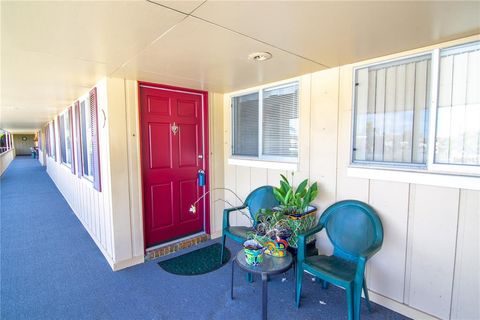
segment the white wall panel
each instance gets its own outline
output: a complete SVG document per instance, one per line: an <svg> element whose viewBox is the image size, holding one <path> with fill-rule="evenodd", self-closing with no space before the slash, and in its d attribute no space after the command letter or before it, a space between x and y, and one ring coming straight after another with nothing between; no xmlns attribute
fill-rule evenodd
<svg viewBox="0 0 480 320"><path fill-rule="evenodd" d="M409 184L405 183L401 183L380 181L371 181L370 190L370 204L375 208L381 219L384 230L384 240L382 248L371 260L368 265L368 277L367 282L369 289L402 303L403 304L405 268L405 263L407 240L408 206L409 200Z"/></svg>
<svg viewBox="0 0 480 320"><path fill-rule="evenodd" d="M236 166L235 171L236 177L235 181L236 181L235 189L238 196L239 196L244 202L251 191L250 174L250 168L242 166ZM248 210L245 210L246 216L239 212L235 212L236 222L237 225L246 226L252 226L251 222L246 215L248 216Z"/></svg>
<svg viewBox="0 0 480 320"><path fill-rule="evenodd" d="M223 94L210 93L209 100L209 121L210 157L210 189L220 188L224 188L224 141L223 137L224 131L223 120ZM223 201L215 201L218 199L225 199L225 191L220 189L221 190L215 190L210 196L211 203L210 210L211 234L216 235L220 234L222 230L223 212L225 205Z"/></svg>
<svg viewBox="0 0 480 320"><path fill-rule="evenodd" d="M459 226L458 230L454 280L453 287L452 302L451 319L480 319L480 240L479 236L480 230L480 191L461 190L460 198Z"/></svg>
<svg viewBox="0 0 480 320"><path fill-rule="evenodd" d="M250 181L250 186L251 190L253 190L259 187L264 186L268 184L268 169L262 168L251 168L251 173L250 171L251 176Z"/></svg>
<svg viewBox="0 0 480 320"><path fill-rule="evenodd" d="M405 302L415 308L419 309L443 319L449 319L455 256L459 194L458 189L417 185L413 185L410 192L409 239L405 296Z"/></svg>
<svg viewBox="0 0 480 320"><path fill-rule="evenodd" d="M100 165L102 189L101 193L94 189L92 182L71 173L70 169L51 158L47 159L47 171L77 216L89 233L114 270L120 269L143 261L143 226L138 210L131 216L132 208L130 204L129 161L127 155L134 157L138 155L134 152L126 152L129 147L137 148L128 144L128 130L126 116L127 110L125 84L124 79L106 79L97 84L99 127ZM130 107L135 108L136 104L132 104L130 95ZM76 156L80 153L75 144ZM56 139L58 139L58 129L56 125ZM136 85L130 83L130 89ZM109 135L113 131L116 135Z"/></svg>

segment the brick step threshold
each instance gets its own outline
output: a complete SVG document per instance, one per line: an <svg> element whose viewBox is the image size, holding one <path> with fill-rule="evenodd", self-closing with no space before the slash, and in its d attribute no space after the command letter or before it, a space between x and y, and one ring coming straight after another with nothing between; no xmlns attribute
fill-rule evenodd
<svg viewBox="0 0 480 320"><path fill-rule="evenodd" d="M170 242L164 245L162 245L146 250L145 261L149 261L160 257L168 255L173 253L199 244L207 241L210 239L210 235L206 234L202 234L184 239L180 239L177 241Z"/></svg>

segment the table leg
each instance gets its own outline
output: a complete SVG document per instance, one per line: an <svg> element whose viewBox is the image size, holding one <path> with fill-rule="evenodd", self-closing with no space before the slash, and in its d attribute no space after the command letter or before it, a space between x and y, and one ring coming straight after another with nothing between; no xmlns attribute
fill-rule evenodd
<svg viewBox="0 0 480 320"><path fill-rule="evenodd" d="M234 271L235 259L233 259L232 262L231 279L231 299L233 299L233 291L234 275Z"/></svg>
<svg viewBox="0 0 480 320"><path fill-rule="evenodd" d="M262 278L262 319L265 320L267 319L267 314L268 294L268 275L263 273L261 274Z"/></svg>

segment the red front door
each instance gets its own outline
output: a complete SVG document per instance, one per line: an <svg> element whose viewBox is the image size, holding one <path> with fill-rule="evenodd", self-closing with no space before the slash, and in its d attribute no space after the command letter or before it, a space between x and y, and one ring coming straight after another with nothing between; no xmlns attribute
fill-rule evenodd
<svg viewBox="0 0 480 320"><path fill-rule="evenodd" d="M207 122L206 115L206 94L202 92L190 91L182 89L156 86L149 84L140 84L140 103L143 183L145 238L147 247L199 232L204 230L206 201L200 201L196 206L196 213L191 213L190 208L195 201L207 190L207 186L199 186L198 174L199 170L207 171L207 147L205 143Z"/></svg>

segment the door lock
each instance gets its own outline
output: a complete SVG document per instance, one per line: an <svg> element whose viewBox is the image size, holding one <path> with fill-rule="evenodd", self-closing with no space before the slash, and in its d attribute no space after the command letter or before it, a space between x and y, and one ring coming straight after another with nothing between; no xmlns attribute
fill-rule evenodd
<svg viewBox="0 0 480 320"><path fill-rule="evenodd" d="M198 172L198 185L201 187L205 186L205 171L201 169Z"/></svg>

